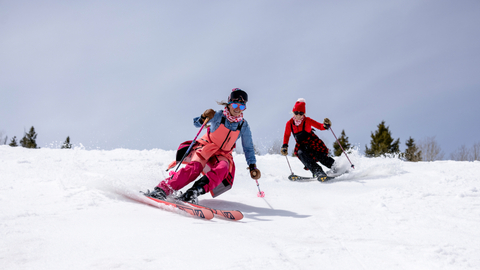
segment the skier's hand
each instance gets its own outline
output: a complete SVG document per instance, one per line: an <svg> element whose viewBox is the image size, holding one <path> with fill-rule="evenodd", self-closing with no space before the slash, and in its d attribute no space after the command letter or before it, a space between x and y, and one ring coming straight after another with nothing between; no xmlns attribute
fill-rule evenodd
<svg viewBox="0 0 480 270"><path fill-rule="evenodd" d="M210 120L214 117L215 113L216 112L212 109L208 109L201 115L202 123L207 117Z"/></svg>
<svg viewBox="0 0 480 270"><path fill-rule="evenodd" d="M280 151L283 156L287 156L288 154L288 145L286 144L284 144L281 149L281 151Z"/></svg>
<svg viewBox="0 0 480 270"><path fill-rule="evenodd" d="M324 128L328 130L332 124L330 120L331 119L325 118L324 121Z"/></svg>
<svg viewBox="0 0 480 270"><path fill-rule="evenodd" d="M261 176L260 170L257 167L256 169L256 164L250 164L249 166L251 178L256 180L260 178Z"/></svg>

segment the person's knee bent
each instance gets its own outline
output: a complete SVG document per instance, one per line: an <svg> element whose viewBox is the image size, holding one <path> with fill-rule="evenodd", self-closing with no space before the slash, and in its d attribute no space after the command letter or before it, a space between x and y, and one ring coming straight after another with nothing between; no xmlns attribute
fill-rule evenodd
<svg viewBox="0 0 480 270"><path fill-rule="evenodd" d="M227 176L229 172L229 166L228 162L222 160L213 166L210 171L206 173L206 175L209 179L208 190L210 190L214 188L224 180Z"/></svg>

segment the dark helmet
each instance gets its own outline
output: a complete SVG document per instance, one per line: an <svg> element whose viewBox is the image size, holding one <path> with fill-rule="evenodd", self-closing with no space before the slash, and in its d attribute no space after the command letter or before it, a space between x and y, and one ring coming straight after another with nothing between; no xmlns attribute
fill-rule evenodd
<svg viewBox="0 0 480 270"><path fill-rule="evenodd" d="M240 101L246 103L248 102L248 94L244 91L239 88L234 88L228 98L228 102L236 101Z"/></svg>

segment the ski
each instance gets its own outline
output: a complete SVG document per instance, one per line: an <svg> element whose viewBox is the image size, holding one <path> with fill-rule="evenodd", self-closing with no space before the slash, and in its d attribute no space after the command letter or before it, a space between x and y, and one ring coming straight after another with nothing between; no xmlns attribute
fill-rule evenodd
<svg viewBox="0 0 480 270"><path fill-rule="evenodd" d="M193 216L208 220L212 219L214 216L214 212L211 210L207 208L202 208L192 207L178 203L170 202L158 199L151 197L147 196L145 197L157 203L167 206L171 206L175 208L183 211Z"/></svg>
<svg viewBox="0 0 480 270"><path fill-rule="evenodd" d="M225 218L228 219L237 221L242 219L244 216L242 212L238 210L222 210L209 207L201 205L199 205L187 202L182 202L188 205L193 207L198 208L209 210L213 212L214 214Z"/></svg>
<svg viewBox="0 0 480 270"><path fill-rule="evenodd" d="M308 177L300 176L293 174L291 174L288 178L289 180L297 182L317 181L324 182L336 178L334 177L328 176L322 177L324 178L319 179L315 177Z"/></svg>

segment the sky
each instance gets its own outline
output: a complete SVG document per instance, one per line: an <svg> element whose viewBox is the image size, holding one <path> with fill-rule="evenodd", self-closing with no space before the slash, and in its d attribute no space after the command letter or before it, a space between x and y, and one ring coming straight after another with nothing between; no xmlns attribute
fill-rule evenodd
<svg viewBox="0 0 480 270"><path fill-rule="evenodd" d="M332 121L332 130L338 137L343 129L350 141L362 151L370 144L370 135L384 119L394 139L400 138L402 152L410 135L416 141L433 136L447 156L464 144L468 147L480 141L479 107L480 93L480 2L473 1L208 1L0 1L0 133L11 138L16 135L18 141L33 125L38 134L37 143L40 147L60 147L68 135L74 145L82 145L87 149L176 149L181 142L193 139L197 132L192 119L210 108L218 110L223 108L215 102L226 100L232 88L243 88L250 96L244 116L251 126L254 142L260 151L264 151L283 138L285 123L289 120L294 103L299 97L306 100L307 115L321 123L326 116ZM335 139L331 131L317 133L331 149Z"/></svg>

